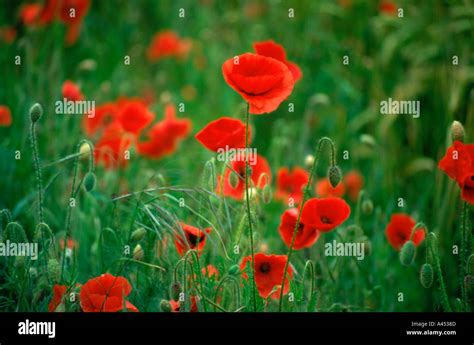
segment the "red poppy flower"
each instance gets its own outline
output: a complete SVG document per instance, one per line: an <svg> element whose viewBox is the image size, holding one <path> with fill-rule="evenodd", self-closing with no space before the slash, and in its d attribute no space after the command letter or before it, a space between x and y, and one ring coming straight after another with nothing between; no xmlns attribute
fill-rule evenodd
<svg viewBox="0 0 474 345"><path fill-rule="evenodd" d="M381 12L388 15L395 15L397 12L397 7L393 2L386 0L384 0L380 2L379 7L380 12Z"/></svg>
<svg viewBox="0 0 474 345"><path fill-rule="evenodd" d="M350 207L343 199L330 197L330 198L319 199L315 198L310 199L304 206L301 217L302 222L306 225L314 227L323 232L327 232L332 230L347 220L350 214Z"/></svg>
<svg viewBox="0 0 474 345"><path fill-rule="evenodd" d="M362 188L364 184L364 180L363 176L357 171L353 170L347 173L344 177L344 184L347 190L350 199L354 201L357 200L359 193Z"/></svg>
<svg viewBox="0 0 474 345"><path fill-rule="evenodd" d="M184 58L187 56L191 48L191 40L187 39L182 39L174 32L170 30L166 30L158 33L154 36L150 45L147 52L147 56L150 61L157 61L163 58L169 57Z"/></svg>
<svg viewBox="0 0 474 345"><path fill-rule="evenodd" d="M165 119L157 123L149 130L148 134L149 140L137 143L137 151L148 158L157 159L161 158L172 153L177 149L178 143L189 135L192 126L190 119L180 119L176 118L176 112L173 105L168 105L165 109Z"/></svg>
<svg viewBox="0 0 474 345"><path fill-rule="evenodd" d="M67 80L63 83L62 90L62 96L68 100L71 101L80 101L84 99L84 97L79 88L75 83L69 80Z"/></svg>
<svg viewBox="0 0 474 345"><path fill-rule="evenodd" d="M445 155L439 162L438 167L448 175L452 179L456 181L462 192L461 195L463 199L472 204L474 204L474 144L465 144L459 141L455 141L447 150Z"/></svg>
<svg viewBox="0 0 474 345"><path fill-rule="evenodd" d="M61 0L46 0L44 4L42 7L40 15L40 20L39 20L41 24L48 24L52 22L55 18L58 13L61 4Z"/></svg>
<svg viewBox="0 0 474 345"><path fill-rule="evenodd" d="M69 24L76 24L80 22L87 13L90 6L90 0L63 0L60 2L59 13L59 17L64 23Z"/></svg>
<svg viewBox="0 0 474 345"><path fill-rule="evenodd" d="M184 234L184 238L180 231L176 236L175 245L179 255L184 255L189 249L196 250L200 255L204 247L206 242L207 234L211 233L211 228L205 228L203 231L197 228L187 224L183 223L180 224Z"/></svg>
<svg viewBox="0 0 474 345"><path fill-rule="evenodd" d="M283 274L287 259L287 255L268 255L261 253L254 254L255 260L255 264L254 268L255 272L255 280L259 294L263 298L269 298L278 299L281 291L281 283L283 278ZM289 291L290 280L293 276L293 269L289 264L286 276L283 293L287 294ZM241 271L243 271L242 276L245 280L249 278L245 270L248 262L252 261L251 255L243 258L240 267Z"/></svg>
<svg viewBox="0 0 474 345"><path fill-rule="evenodd" d="M245 186L245 160L235 160L230 163L232 168L226 168L224 175L224 181L221 183L221 176L218 179L217 194L221 194L221 185L223 183L223 195L231 197L240 201L244 196ZM271 184L271 171L267 160L263 157L257 154L254 160L249 162L249 166L251 170L251 175L249 181L249 187L263 188L267 183ZM231 173L237 173L239 177L237 185L235 187L230 184L230 177ZM267 174L267 178L261 177L263 174Z"/></svg>
<svg viewBox="0 0 474 345"><path fill-rule="evenodd" d="M26 4L21 7L19 17L23 24L27 26L33 26L38 23L39 18L42 10L43 8L41 4L37 3L28 3L30 4Z"/></svg>
<svg viewBox="0 0 474 345"><path fill-rule="evenodd" d="M85 130L88 135L92 135L96 133L99 129L112 122L116 117L118 112L118 108L116 104L112 102L108 102L95 108L95 113L93 117L85 116L83 118L83 126Z"/></svg>
<svg viewBox="0 0 474 345"><path fill-rule="evenodd" d="M13 43L17 35L17 31L16 31L15 27L11 26L3 26L5 27L0 27L0 40L6 43L6 44L10 44Z"/></svg>
<svg viewBox="0 0 474 345"><path fill-rule="evenodd" d="M207 265L207 266L202 268L202 270L201 270L203 275L208 278L213 278L213 279L217 280L219 276L219 272L215 266L211 265Z"/></svg>
<svg viewBox="0 0 474 345"><path fill-rule="evenodd" d="M386 232L387 239L394 249L400 250L403 245L410 239L411 235L413 229L416 224L412 218L406 214L402 213L394 214L391 217L390 223L387 225ZM425 232L422 228L416 230L414 234L412 240L417 247L425 238Z"/></svg>
<svg viewBox="0 0 474 345"><path fill-rule="evenodd" d="M129 295L132 289L131 285L126 278L120 276L116 277L107 273L91 279L82 286L80 293L80 303L81 307L84 312L116 312L121 311L125 308L129 311L138 312L138 309L124 298Z"/></svg>
<svg viewBox="0 0 474 345"><path fill-rule="evenodd" d="M230 59L224 62L222 69L224 78L228 84L244 98L250 105L249 111L253 114L260 114L272 112L277 109L281 102L285 100L292 92L294 85L294 79L290 71L286 65L278 60L260 55L249 53L244 54Z"/></svg>
<svg viewBox="0 0 474 345"><path fill-rule="evenodd" d="M289 198L292 198L295 204L301 203L303 197L304 189L308 181L309 177L308 172L304 169L300 167L294 167L291 173L287 167L282 167L284 168L280 168L277 174L277 190L275 194L275 199L285 201L283 202L288 202Z"/></svg>
<svg viewBox="0 0 474 345"><path fill-rule="evenodd" d="M117 119L121 124L124 130L134 134L138 134L151 123L154 119L155 115L149 111L142 101L130 101L118 107L119 109L117 113Z"/></svg>
<svg viewBox="0 0 474 345"><path fill-rule="evenodd" d="M128 161L125 156L125 151L129 150L132 143L132 139L129 134L126 133L118 122L113 122L106 127L102 136L96 144L94 150L95 158L98 163L104 163L106 168L113 168L124 167L127 165Z"/></svg>
<svg viewBox="0 0 474 345"><path fill-rule="evenodd" d="M297 250L311 247L318 240L320 233L315 227L304 224L300 219L299 227L298 227L293 249ZM281 220L279 228L279 232L283 240L288 247L290 247L297 220L298 215L298 211L296 208L292 208L285 211L281 217Z"/></svg>
<svg viewBox="0 0 474 345"><path fill-rule="evenodd" d="M55 284L53 287L53 295L51 300L48 306L48 311L51 312L55 312L59 306L63 304L63 297L67 290L67 286Z"/></svg>
<svg viewBox="0 0 474 345"><path fill-rule="evenodd" d="M74 44L78 39L79 38L82 25L82 22L73 22L75 23L68 24L67 27L65 38L65 42L67 46L70 46Z"/></svg>
<svg viewBox="0 0 474 345"><path fill-rule="evenodd" d="M67 244L67 248L70 249L78 248L78 243L71 238L68 238L66 242ZM64 239L60 239L59 244L61 249L64 249Z"/></svg>
<svg viewBox="0 0 474 345"><path fill-rule="evenodd" d="M203 146L212 151L216 152L220 149L231 148L244 148L246 144L245 141L245 125L239 120L227 117L222 117L210 123L194 136ZM249 131L249 137L250 135L250 129Z"/></svg>
<svg viewBox="0 0 474 345"><path fill-rule="evenodd" d="M283 46L274 42L273 40L267 40L269 41L257 42L253 44L254 49L257 54L273 58L282 62L288 67L292 74L295 82L302 78L302 74L301 69L295 63L288 61L286 56L286 52Z"/></svg>
<svg viewBox="0 0 474 345"><path fill-rule="evenodd" d="M346 189L343 183L339 183L336 187L333 187L327 177L319 180L316 184L315 191L317 196L325 198L326 197L342 197L345 193Z"/></svg>
<svg viewBox="0 0 474 345"><path fill-rule="evenodd" d="M10 126L12 122L12 118L10 109L6 106L2 105L0 105L0 126L4 126L8 127Z"/></svg>
<svg viewBox="0 0 474 345"><path fill-rule="evenodd" d="M171 300L169 301L171 308L171 312L180 312L181 310L181 304L179 301ZM191 296L191 305L190 312L198 312L197 301L196 297L195 296Z"/></svg>

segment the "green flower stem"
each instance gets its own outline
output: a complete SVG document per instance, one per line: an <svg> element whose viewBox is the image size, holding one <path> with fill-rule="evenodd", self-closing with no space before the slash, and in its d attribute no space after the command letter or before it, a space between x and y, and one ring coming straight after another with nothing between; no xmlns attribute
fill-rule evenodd
<svg viewBox="0 0 474 345"><path fill-rule="evenodd" d="M218 304L218 300L219 294L223 287L225 283L230 282L234 284L235 289L235 293L234 295L235 301L237 308L240 306L240 292L239 294L240 285L239 281L234 276L228 275L221 279L221 280L216 287L216 289L214 297L214 301L217 306Z"/></svg>
<svg viewBox="0 0 474 345"><path fill-rule="evenodd" d="M326 142L330 143L331 149L331 164L334 166L336 162L335 153L335 147L333 141L327 137L322 137L318 142L315 158L313 164L311 168L309 177L308 181L304 190L303 199L299 210L297 219L293 233L292 238L291 244L288 252L287 259L283 273L282 281L281 285L279 303L279 311L282 312L283 298L284 286L286 278L288 268L293 250L294 244L299 226L302 211L307 199L313 176L315 172L322 150L322 145Z"/></svg>
<svg viewBox="0 0 474 345"><path fill-rule="evenodd" d="M440 261L437 251L437 248L432 247L437 244L435 243L431 243L428 236L427 237L427 241L428 241L427 245L431 252L435 265L435 270L438 277L438 279L442 296L442 303L443 307L446 312L450 312L452 311L451 307L449 303L448 297L444 280L442 273ZM425 231L427 234L427 231L425 227Z"/></svg>
<svg viewBox="0 0 474 345"><path fill-rule="evenodd" d="M41 168L39 162L39 156L37 143L36 132L35 133L36 122L31 121L30 134L31 145L33 152L33 158L34 166L36 177L36 183L38 199L38 213L39 223L44 223L43 202L42 176Z"/></svg>
<svg viewBox="0 0 474 345"><path fill-rule="evenodd" d="M461 249L460 253L461 258L460 269L460 275L461 295L464 306L464 311L468 311L469 307L468 297L464 282L464 278L466 274L467 252L467 217L468 219L467 203L465 200L463 203L462 221L461 234Z"/></svg>
<svg viewBox="0 0 474 345"><path fill-rule="evenodd" d="M207 299L204 294L203 276L200 265L199 259L199 255L198 255L196 250L189 250L186 254L184 258L184 269L185 271L186 263L189 259L190 254L193 258L193 260L196 264L197 268L197 274L199 281L200 288L203 299L202 303L203 305L204 311L207 311L207 306L205 302ZM190 262L191 266L194 272L194 268L191 261ZM194 281L194 276L192 277L193 281ZM183 287L185 290L185 283Z"/></svg>

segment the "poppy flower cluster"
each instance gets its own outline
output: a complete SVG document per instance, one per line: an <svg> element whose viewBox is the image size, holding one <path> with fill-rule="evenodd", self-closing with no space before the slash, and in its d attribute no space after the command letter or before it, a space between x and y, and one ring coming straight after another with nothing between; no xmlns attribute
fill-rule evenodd
<svg viewBox="0 0 474 345"><path fill-rule="evenodd" d="M115 276L107 273L91 279L80 287L79 300L82 311L87 312L116 312L125 310L135 312L139 310L125 298L131 293L132 287L126 278L119 276ZM55 284L53 288L53 295L48 307L49 312L63 310L64 302L66 297L65 295L68 290L68 286Z"/></svg>
<svg viewBox="0 0 474 345"><path fill-rule="evenodd" d="M358 171L352 170L347 173L344 177L342 183L340 183L335 187L332 186L328 178L324 178L317 181L315 189L316 195L323 197L342 197L347 194L352 201L356 201L361 190L364 184L364 178Z"/></svg>
<svg viewBox="0 0 474 345"><path fill-rule="evenodd" d="M298 226L293 248L297 250L310 247L318 240L321 232L329 232L337 227L347 220L350 215L350 207L343 199L330 197L321 199L313 198L306 202L301 212L300 222ZM281 217L279 232L285 244L290 248L298 216L298 209L292 208L285 211Z"/></svg>
<svg viewBox="0 0 474 345"><path fill-rule="evenodd" d="M411 239L417 247L424 239L425 237L425 232L422 228L415 230L412 238L412 232L416 224L415 220L408 215L403 213L392 214L389 224L387 225L386 232L387 239L391 246L396 250L400 250L405 243Z"/></svg>
<svg viewBox="0 0 474 345"><path fill-rule="evenodd" d="M465 144L460 141L455 141L447 150L445 155L439 162L438 167L447 174L450 178L456 182L461 190L461 197L470 204L474 204L474 144Z"/></svg>
<svg viewBox="0 0 474 345"><path fill-rule="evenodd" d="M174 105L168 104L165 108L165 116L163 120L156 122L153 126L149 127L155 119L155 114L148 109L148 105L144 100L136 98L120 98L115 102L108 102L97 107L93 117L84 116L83 125L84 129L88 135L93 136L101 133L95 147L96 160L103 163L108 168L124 167L127 165L126 152L134 143L139 154L152 159L158 159L171 154L176 150L180 141L187 137L191 130L191 121L187 119L177 119ZM143 133L145 139L140 138Z"/></svg>
<svg viewBox="0 0 474 345"><path fill-rule="evenodd" d="M148 48L147 53L147 57L149 61L154 62L158 61L165 58L173 57L178 59L182 59L186 58L192 46L192 43L190 39L181 39L177 33L171 30L165 30L155 34Z"/></svg>

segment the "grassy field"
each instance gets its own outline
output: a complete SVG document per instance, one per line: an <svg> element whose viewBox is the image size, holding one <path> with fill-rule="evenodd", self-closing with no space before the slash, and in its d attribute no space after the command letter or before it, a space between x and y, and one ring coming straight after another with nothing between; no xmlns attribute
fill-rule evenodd
<svg viewBox="0 0 474 345"><path fill-rule="evenodd" d="M456 119L465 129L465 145L474 137L474 1L467 1L312 1L146 1L96 1L64 0L60 11L77 10L77 18L67 20L55 11L49 19L45 9L55 1L40 2L37 9L25 11L26 2L5 1L0 10L0 104L9 108L12 120L0 128L0 208L2 212L0 241L38 243L38 259L1 255L0 260L0 311L197 311L470 311L474 301L473 202L461 197L460 187L437 166L452 143L451 125ZM316 243L290 253L288 286L280 297L279 283L271 284L271 295L259 293L263 279L253 283L259 268L241 270L242 260L253 253L289 255L289 247L278 233L282 215L290 205L276 197L279 191L278 174L282 167L301 167L309 175L313 160L317 161L305 201L335 193L331 188L316 190L333 164L331 147L335 150L334 160L343 173L332 181L345 186L346 192L337 194L350 206L350 216L331 232L320 232ZM246 100L223 78L222 65L229 59L254 50L253 43L273 40L285 48L287 59L301 68L302 76L275 110L265 114L248 114ZM204 147L195 137L207 124L223 116L250 123L250 144L268 163L270 172L251 191L255 196L235 198L217 192L225 184L245 184L245 173L219 178L231 164ZM95 102L95 109L112 102L117 112L132 103L154 119L132 134L123 130L113 139L131 141L127 158L118 161L97 149L103 145L105 122L92 135L86 128L88 115L57 113L56 102L64 100L64 81L70 80L79 88L84 100ZM386 230L393 214L408 214L425 237L417 244L414 260L408 248L396 249L388 242ZM382 114L381 101L394 100L419 102L420 114ZM333 243L363 243L364 260L351 255L329 256L324 249ZM150 136L156 123L162 123L152 144L164 150L154 156L139 146ZM150 56L155 36L172 31L175 47L157 45L155 57ZM206 231L184 242L183 223ZM363 178L362 187L343 179L352 171ZM173 108L177 115L173 126L164 120ZM276 279L282 282L284 269L275 263ZM97 277L108 273L117 278L106 283ZM43 115L35 122L30 117L41 113L33 104L40 103ZM132 108L125 120L138 125ZM472 160L465 176L474 176L474 153ZM115 286L113 299L101 288ZM214 266L218 274L209 273L208 265ZM89 141L97 154L90 154Z"/></svg>

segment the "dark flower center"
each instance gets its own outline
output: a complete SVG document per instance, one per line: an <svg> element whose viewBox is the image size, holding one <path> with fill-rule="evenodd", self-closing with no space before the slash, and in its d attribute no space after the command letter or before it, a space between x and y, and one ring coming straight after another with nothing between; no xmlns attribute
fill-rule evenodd
<svg viewBox="0 0 474 345"><path fill-rule="evenodd" d="M270 271L271 267L269 263L267 262L265 262L260 265L260 272L264 273L268 273Z"/></svg>
<svg viewBox="0 0 474 345"><path fill-rule="evenodd" d="M189 243L190 244L194 246L198 245L198 244L204 240L204 236L197 236L193 234L187 234L187 238Z"/></svg>
<svg viewBox="0 0 474 345"><path fill-rule="evenodd" d="M324 216L323 216L320 218L322 223L326 224L330 224L331 222L331 221L328 217Z"/></svg>
<svg viewBox="0 0 474 345"><path fill-rule="evenodd" d="M304 228L304 224L300 222L297 230L297 233L300 234L303 232Z"/></svg>

